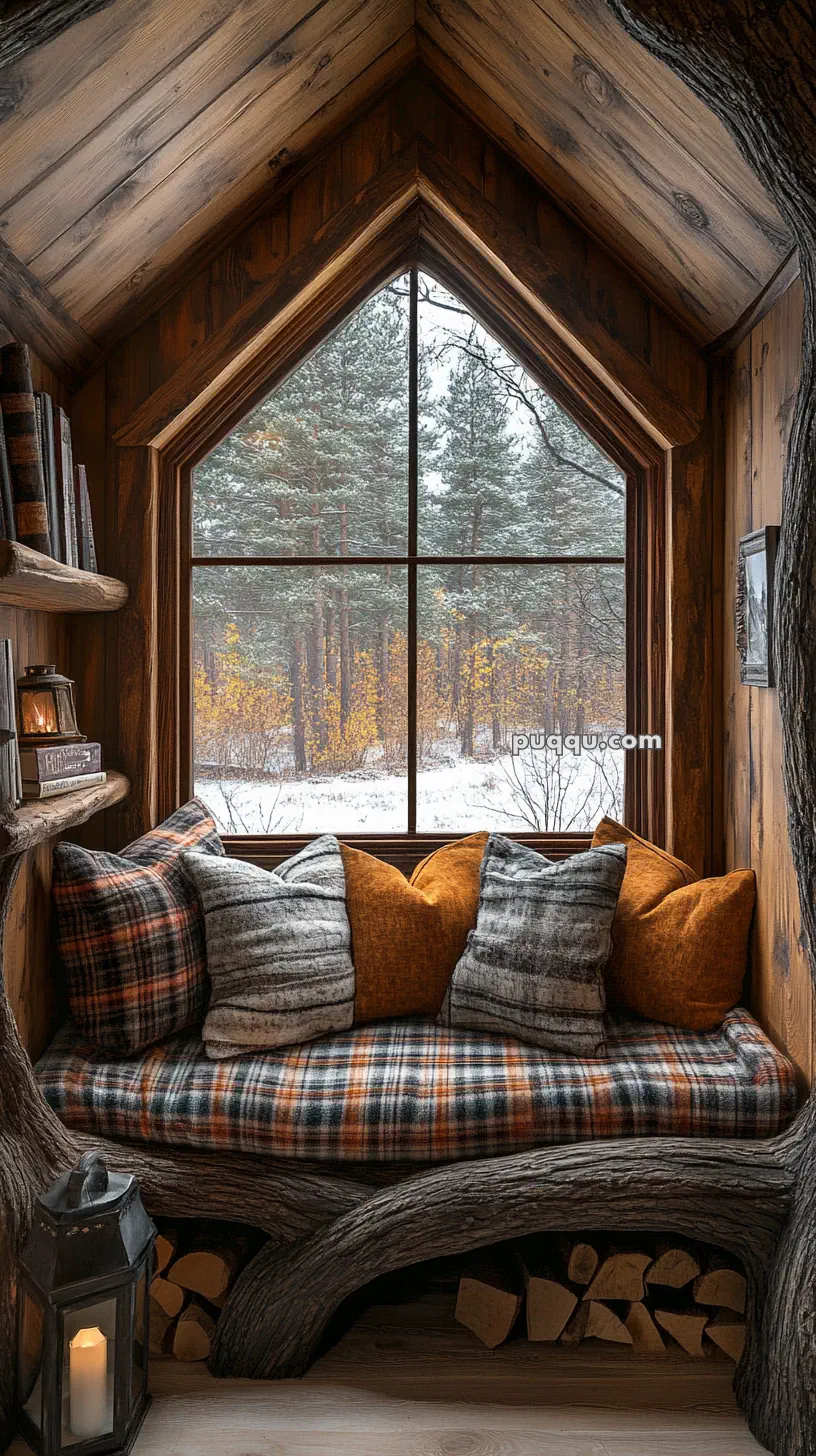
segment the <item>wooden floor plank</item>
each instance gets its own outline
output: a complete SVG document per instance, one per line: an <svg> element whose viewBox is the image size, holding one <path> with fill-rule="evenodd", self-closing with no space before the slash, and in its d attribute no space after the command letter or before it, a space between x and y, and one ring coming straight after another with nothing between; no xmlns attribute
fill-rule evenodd
<svg viewBox="0 0 816 1456"><path fill-rule="evenodd" d="M453 1322L455 1291L432 1291L411 1304L371 1307L300 1382L213 1381L204 1367L160 1359L152 1367L150 1384L154 1399L133 1456L377 1456L542 1456L711 1456L761 1456L762 1448L753 1440L737 1410L731 1388L734 1365L717 1351L704 1361L693 1361L678 1351L653 1359L635 1358L627 1349L589 1343L577 1348L530 1344L520 1336L495 1351L486 1350L471 1333ZM24 1456L25 1446L15 1442L8 1456Z"/></svg>

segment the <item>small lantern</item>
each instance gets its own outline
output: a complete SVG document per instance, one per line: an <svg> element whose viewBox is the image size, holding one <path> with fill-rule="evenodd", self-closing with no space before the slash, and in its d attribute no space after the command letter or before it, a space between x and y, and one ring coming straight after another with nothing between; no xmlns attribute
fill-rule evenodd
<svg viewBox="0 0 816 1456"><path fill-rule="evenodd" d="M109 1172L99 1152L87 1152L74 1169L64 1175L36 1202L31 1230L19 1261L17 1297L17 1391L21 1433L35 1452L55 1456L70 1449L72 1456L118 1456L131 1450L150 1401L146 1391L149 1342L149 1288L156 1231L143 1206L134 1176Z"/></svg>
<svg viewBox="0 0 816 1456"><path fill-rule="evenodd" d="M57 673L54 665L33 665L26 667L24 676L17 680L21 730L19 742L23 746L84 742L86 737L77 731L72 680Z"/></svg>

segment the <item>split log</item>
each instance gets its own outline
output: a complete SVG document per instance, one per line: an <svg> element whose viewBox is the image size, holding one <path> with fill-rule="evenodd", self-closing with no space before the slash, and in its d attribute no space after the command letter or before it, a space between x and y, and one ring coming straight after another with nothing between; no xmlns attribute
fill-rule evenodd
<svg viewBox="0 0 816 1456"><path fill-rule="evenodd" d="M172 1346L174 1356L178 1361L195 1362L204 1361L210 1357L216 1324L212 1316L200 1301L193 1299L180 1315L176 1323Z"/></svg>
<svg viewBox="0 0 816 1456"><path fill-rule="evenodd" d="M518 1273L510 1260L497 1256L477 1263L460 1278L455 1313L456 1320L470 1330L489 1348L495 1348L508 1338L520 1313L522 1301L522 1289Z"/></svg>
<svg viewBox="0 0 816 1456"><path fill-rule="evenodd" d="M693 1288L695 1300L700 1304L727 1308L740 1313L745 1313L747 1290L747 1280L735 1262L722 1254L712 1252L707 1261L705 1271L695 1279Z"/></svg>
<svg viewBox="0 0 816 1456"><path fill-rule="evenodd" d="M150 1291L150 1296L154 1303L160 1306L171 1319L178 1316L184 1306L186 1297L185 1290L179 1286L157 1275L151 1282Z"/></svg>
<svg viewBox="0 0 816 1456"><path fill-rule="evenodd" d="M559 1239L556 1244L565 1262L565 1271L569 1281L584 1286L591 1282L599 1263L599 1254L593 1245L585 1241L574 1242Z"/></svg>
<svg viewBox="0 0 816 1456"><path fill-rule="evenodd" d="M633 1344L632 1334L614 1311L600 1301L589 1301L585 1299L579 1306L561 1336L562 1342L566 1344L576 1344L587 1338L597 1338L605 1341L629 1345Z"/></svg>
<svg viewBox="0 0 816 1456"><path fill-rule="evenodd" d="M740 1316L729 1310L721 1310L710 1319L706 1327L705 1334L738 1364L744 1352L746 1337L746 1323Z"/></svg>
<svg viewBox="0 0 816 1456"><path fill-rule="evenodd" d="M158 1304L151 1299L149 1317L150 1324L149 1333L149 1354L156 1357L169 1353L172 1345L172 1338L175 1325L175 1318L170 1315Z"/></svg>
<svg viewBox="0 0 816 1456"><path fill-rule="evenodd" d="M154 1248L155 1261L154 1266L154 1273L159 1276L168 1266L176 1254L178 1246L178 1233L174 1230L164 1229L157 1233Z"/></svg>
<svg viewBox="0 0 816 1456"><path fill-rule="evenodd" d="M665 1354L665 1343L646 1305L640 1301L630 1303L624 1323L631 1337L635 1353L639 1355Z"/></svg>
<svg viewBox="0 0 816 1456"><path fill-rule="evenodd" d="M653 1261L649 1253L627 1249L615 1248L605 1257L583 1296L584 1300L596 1300L641 1301L644 1296L644 1272Z"/></svg>
<svg viewBox="0 0 816 1456"><path fill-rule="evenodd" d="M197 1247L184 1254L173 1263L168 1272L167 1279L172 1284L199 1295L214 1303L226 1294L238 1270L239 1256L237 1250L227 1249L216 1251L211 1248Z"/></svg>
<svg viewBox="0 0 816 1456"><path fill-rule="evenodd" d="M556 1341L564 1329L578 1302L578 1296L561 1275L562 1264L555 1250L555 1257L548 1258L541 1240L525 1240L519 1254L526 1299L526 1315L527 1337L530 1341Z"/></svg>
<svg viewBox="0 0 816 1456"><path fill-rule="evenodd" d="M661 1239L657 1242L655 1259L645 1273L645 1281L647 1285L658 1285L678 1289L683 1288L701 1273L700 1264L691 1247L676 1240Z"/></svg>
<svg viewBox="0 0 816 1456"><path fill-rule="evenodd" d="M654 1319L690 1356L703 1357L702 1337L708 1323L708 1313L698 1313L691 1311L684 1312L673 1310L655 1309Z"/></svg>

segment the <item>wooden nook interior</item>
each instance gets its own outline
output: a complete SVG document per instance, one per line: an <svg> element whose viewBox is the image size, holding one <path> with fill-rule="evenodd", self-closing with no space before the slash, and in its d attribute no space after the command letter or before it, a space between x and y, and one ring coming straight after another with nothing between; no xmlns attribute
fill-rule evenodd
<svg viewBox="0 0 816 1456"><path fill-rule="evenodd" d="M14 8L0 38L0 340L28 343L35 379L70 415L77 457L86 460L102 576L72 571L0 542L0 626L20 663L56 661L76 679L82 727L117 768L102 789L24 810L0 830L3 925L0 1012L0 1349L11 1349L12 1272L37 1190L89 1145L46 1108L30 1069L66 1013L47 943L51 846L68 829L92 847L121 848L190 795L190 469L261 397L385 282L418 265L456 294L628 475L631 713L665 742L631 778L629 822L705 875L750 866L757 874L749 1007L796 1067L804 1100L816 1072L814 981L816 929L816 609L811 588L816 560L816 378L813 362L816 231L816 20L792 0L475 0L284 0L272 8L263 0L46 0ZM348 1176L242 1156L217 1159L108 1142L109 1163L137 1172L150 1211L177 1217L227 1217L238 1202L269 1237L229 1294L216 1333L211 1367L219 1374L284 1375L306 1368L336 1307L370 1278L410 1262L546 1228L664 1229L709 1238L745 1263L750 1329L735 1388L752 1430L778 1456L815 1456L816 1101L810 1098L787 1134L751 1145L675 1138L571 1146L408 1174L383 1167ZM778 520L779 692L741 684L733 618L739 537ZM382 835L367 846L408 868L439 839L403 843ZM229 851L271 866L297 841L232 840ZM0 1367L0 1447L14 1422L13 1381ZM550 849L561 855L588 841L564 835Z"/></svg>

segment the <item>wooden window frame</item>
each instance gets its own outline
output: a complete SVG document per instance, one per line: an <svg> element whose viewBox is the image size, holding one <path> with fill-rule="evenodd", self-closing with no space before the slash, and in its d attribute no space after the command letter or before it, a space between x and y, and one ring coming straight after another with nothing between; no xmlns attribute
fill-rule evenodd
<svg viewBox="0 0 816 1456"><path fill-rule="evenodd" d="M238 385L210 403L158 455L159 553L159 611L157 737L160 750L157 779L158 814L163 817L192 794L192 473L196 465L262 400L352 314L387 283L407 272L427 271L452 292L624 473L627 481L625 568L626 620L626 717L634 731L664 735L666 678L665 627L665 471L663 450L594 378L581 392L574 386L583 371L576 364L567 380L536 335L505 314L499 299L489 297L483 279L472 278L422 242L397 259L391 259L331 311L322 313L312 331L296 326L269 351L263 351ZM665 752L629 750L626 763L624 816L629 827L658 843L664 842L666 788ZM461 836L456 833L424 833L410 829L396 834L344 834L344 840L408 871L425 855ZM308 835L224 836L228 852L270 868L314 838ZM511 836L558 859L588 847L592 837L585 833L522 832ZM410 576L416 582L417 552L409 550L404 560ZM308 558L279 558L275 565L310 565ZM416 698L409 680L409 732ZM518 564L541 565L544 559L531 557ZM416 519L410 543L416 548ZM408 466L416 475L417 461Z"/></svg>

